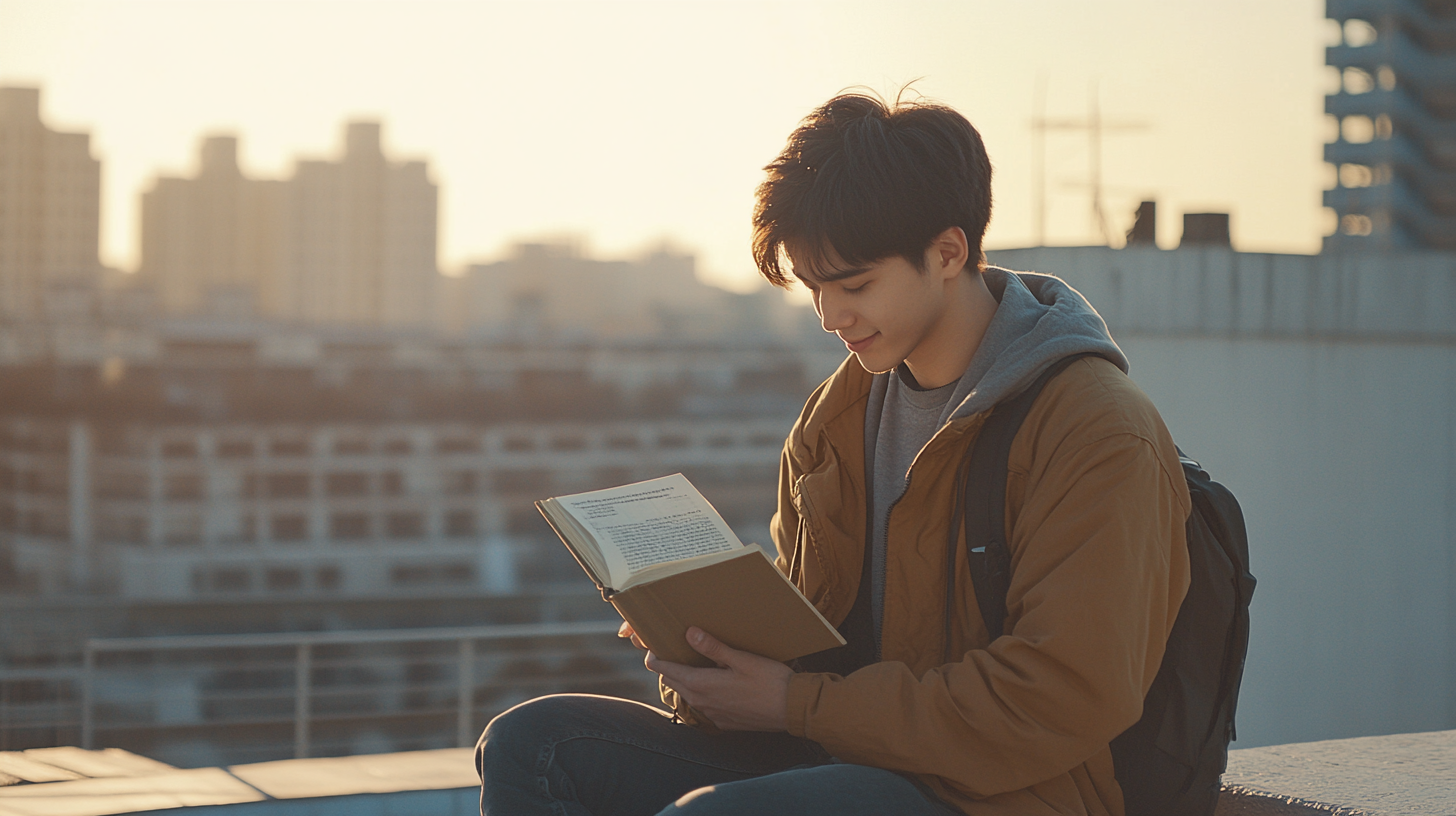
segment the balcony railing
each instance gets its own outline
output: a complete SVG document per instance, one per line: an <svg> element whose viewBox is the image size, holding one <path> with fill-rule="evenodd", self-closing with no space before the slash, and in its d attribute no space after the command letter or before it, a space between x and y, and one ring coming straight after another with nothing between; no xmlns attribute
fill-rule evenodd
<svg viewBox="0 0 1456 816"><path fill-rule="evenodd" d="M472 745L489 718L517 703L546 693L581 692L609 694L651 702L656 699L655 678L641 666L641 654L615 635L617 622L596 621L455 628L160 637L87 640L80 669L4 674L0 681L53 684L55 695L3 706L10 728L53 728L58 734L79 727L79 742L85 747L120 746L177 764L189 765Z"/></svg>

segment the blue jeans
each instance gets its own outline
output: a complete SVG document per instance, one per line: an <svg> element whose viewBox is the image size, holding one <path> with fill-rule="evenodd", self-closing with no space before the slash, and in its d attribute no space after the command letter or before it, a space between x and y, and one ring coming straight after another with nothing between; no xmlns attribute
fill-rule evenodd
<svg viewBox="0 0 1456 816"><path fill-rule="evenodd" d="M715 816L772 814L862 816L953 816L958 813L911 779L883 769L837 762L815 742L781 733L710 733L676 722L659 709L636 702L592 695L556 695L525 702L494 718L476 746L476 766L482 781L481 806L482 816L669 816Z"/></svg>

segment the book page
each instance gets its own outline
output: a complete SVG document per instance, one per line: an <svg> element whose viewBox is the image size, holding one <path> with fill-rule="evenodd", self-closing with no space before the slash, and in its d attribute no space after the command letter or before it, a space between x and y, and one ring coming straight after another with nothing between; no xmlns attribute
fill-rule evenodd
<svg viewBox="0 0 1456 816"><path fill-rule="evenodd" d="M624 586L634 572L655 564L739 549L744 547L710 503L680 473L626 486L557 498L556 502L593 535L606 562L609 581L613 588Z"/></svg>

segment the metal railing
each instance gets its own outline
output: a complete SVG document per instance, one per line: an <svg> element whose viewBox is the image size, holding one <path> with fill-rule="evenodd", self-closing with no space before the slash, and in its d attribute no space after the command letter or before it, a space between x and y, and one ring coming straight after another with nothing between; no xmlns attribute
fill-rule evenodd
<svg viewBox="0 0 1456 816"><path fill-rule="evenodd" d="M251 741L252 758L281 758L280 731L291 726L292 757L351 752L349 739L375 739L375 751L440 745L447 734L455 746L471 746L488 717L527 698L557 691L612 693L637 699L655 699L655 679L641 667L640 653L616 636L617 621L596 621L454 628L98 639L85 642L79 679L81 746L128 744L155 752L168 733L184 744ZM275 749L260 747L271 734Z"/></svg>

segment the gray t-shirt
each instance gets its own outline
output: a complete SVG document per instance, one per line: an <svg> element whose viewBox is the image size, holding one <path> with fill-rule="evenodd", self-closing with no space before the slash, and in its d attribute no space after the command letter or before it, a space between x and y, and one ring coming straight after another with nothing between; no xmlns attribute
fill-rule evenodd
<svg viewBox="0 0 1456 816"><path fill-rule="evenodd" d="M905 475L917 454L944 423L947 405L960 384L959 380L934 389L922 389L903 363L896 370L896 376L889 377L879 417L872 451L874 480L872 496L888 497L888 501L872 501L874 533L872 540L879 543L884 541L889 507L903 492ZM885 558L871 558L872 606L875 633L879 633L882 615Z"/></svg>

